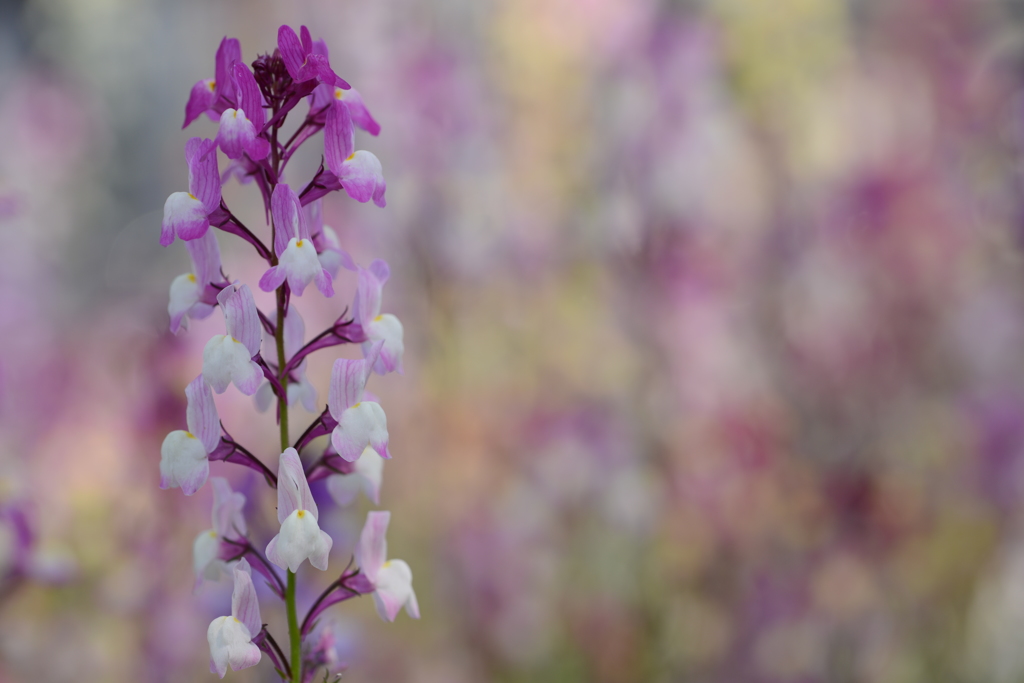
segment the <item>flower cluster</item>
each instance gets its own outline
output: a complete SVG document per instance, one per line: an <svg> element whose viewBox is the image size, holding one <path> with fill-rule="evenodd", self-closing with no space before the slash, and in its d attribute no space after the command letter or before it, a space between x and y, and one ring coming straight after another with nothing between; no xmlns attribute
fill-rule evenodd
<svg viewBox="0 0 1024 683"><path fill-rule="evenodd" d="M378 158L369 151L355 149L355 127L376 136L380 130L357 91L333 71L324 41L314 41L305 25L300 32L281 26L276 50L246 65L237 39L224 38L216 54L214 78L197 81L186 104L185 127L204 113L220 125L215 139L190 138L184 150L189 170L188 191L174 192L165 202L160 244L184 240L193 269L172 281L168 309L171 331L176 334L221 308L226 333L213 336L204 347L202 373L185 388L187 429L168 433L161 448L161 489L178 487L191 496L210 479L214 495L212 528L197 535L193 550L196 584L229 576L234 582L231 615L214 619L208 630L212 671L219 675L258 664L265 653L282 679L299 683L336 664L328 629L313 630L320 615L327 607L357 595L372 594L381 617L392 622L403 607L414 619L420 616L408 564L387 558L385 536L391 513L370 512L355 554L357 569L348 568L316 599L300 623L296 605L296 574L304 562L327 572L333 540L319 525L319 512L308 482L327 477L327 488L340 505L351 503L360 489L377 505L384 459L391 458L385 409L365 388L371 375L402 371L403 327L394 315L381 313L382 289L390 274L386 263L378 259L363 269L341 248L336 233L322 221L322 196L342 188L354 199L384 207L386 187ZM281 453L276 473L228 433L218 415L214 394L223 394L232 384L265 412L276 399ZM211 461L234 463L257 471L277 493L278 534L265 545L251 541L243 512L247 500L222 477L209 478ZM339 359L334 362L327 407L294 444L289 440L288 409L299 402L313 412L319 407L316 391L306 376L306 359L312 352L348 343L361 345L362 360ZM351 319L342 314L332 326L306 343L304 322L293 302L312 284L324 298L335 296L334 281L342 267L358 274ZM250 286L226 276L213 227L246 240L268 265L257 287L275 295L276 310L260 312ZM243 224L225 203L220 187L232 178L259 188L270 223L268 243ZM258 572L287 607L290 653L286 654L261 621L252 571ZM285 181L286 165L299 147L322 129L324 165L297 191ZM278 138L287 117L304 99L309 104L305 117L286 143ZM300 455L320 436L330 436L324 451L304 465ZM231 162L221 171L218 149Z"/></svg>

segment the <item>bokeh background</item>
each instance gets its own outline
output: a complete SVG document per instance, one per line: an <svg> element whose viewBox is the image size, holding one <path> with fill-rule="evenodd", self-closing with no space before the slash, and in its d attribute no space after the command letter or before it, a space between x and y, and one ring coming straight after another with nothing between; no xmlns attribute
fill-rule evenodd
<svg viewBox="0 0 1024 683"><path fill-rule="evenodd" d="M1001 0L449 0L427 3L410 0L3 0L0 17L0 575L32 574L0 585L0 681L209 681L206 627L230 603L227 583L192 592L191 539L210 524L210 487L191 498L158 488L159 443L184 422L184 386L200 371L202 344L221 329L219 313L178 338L167 333L167 288L189 263L180 242L164 250L157 241L164 198L185 186L184 141L217 130L206 119L179 130L191 84L210 75L221 36L239 37L247 62L274 47L279 24L306 25L332 49L332 65L361 91L384 131L356 141L382 159L388 186L386 210L331 195L325 217L360 263L382 257L393 267L384 303L405 325L405 375L370 380L388 412L393 458L386 466L381 508L391 510L390 552L412 564L423 619L381 623L367 598L332 610L349 669L343 680L427 683L816 683L1017 682L1024 674L1024 3ZM232 389L217 400L225 425L267 463L276 464L273 420ZM342 567L370 503L340 510L316 487L335 546L330 573L304 569L305 602ZM211 468L248 494L247 516L258 540L273 534L273 498L253 475L221 462ZM331 301L311 291L300 303L311 333L338 315L356 286L346 274ZM221 234L227 272L253 284L261 271L243 244ZM257 192L233 183L224 196L249 225L263 225ZM333 352L314 357L308 373L324 398ZM232 681L276 681L268 664L231 676ZM311 150L290 172L299 184L320 161ZM263 617L282 638L285 618L267 598ZM35 537L30 555L19 552L26 527ZM297 410L296 430L313 417Z"/></svg>

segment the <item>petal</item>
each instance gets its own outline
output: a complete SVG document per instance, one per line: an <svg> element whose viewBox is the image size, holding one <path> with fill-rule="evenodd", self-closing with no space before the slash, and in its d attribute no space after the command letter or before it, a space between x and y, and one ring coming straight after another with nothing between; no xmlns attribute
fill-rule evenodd
<svg viewBox="0 0 1024 683"><path fill-rule="evenodd" d="M271 292L279 288L287 279L287 271L279 266L272 266L265 272L258 283L262 291Z"/></svg>
<svg viewBox="0 0 1024 683"><path fill-rule="evenodd" d="M368 447L363 452L355 464L356 473L362 478L364 490L367 496L375 505L379 505L379 495L382 479L384 460L376 451Z"/></svg>
<svg viewBox="0 0 1024 683"><path fill-rule="evenodd" d="M275 392L269 382L263 382L254 396L254 401L258 412L265 413L271 406L276 396ZM289 384L289 390L291 388Z"/></svg>
<svg viewBox="0 0 1024 683"><path fill-rule="evenodd" d="M290 357L300 350L304 343L305 331L305 326L304 321L296 307L289 307L288 311L285 317L284 330L284 347L286 355Z"/></svg>
<svg viewBox="0 0 1024 683"><path fill-rule="evenodd" d="M232 617L222 616L213 620L208 627L208 642L211 654L210 669L212 673L217 673L222 680L226 674L228 663L228 649L223 636L224 627L226 623Z"/></svg>
<svg viewBox="0 0 1024 683"><path fill-rule="evenodd" d="M215 282L219 282L224 279L221 273L221 259L218 242L212 231L207 231L204 235L196 239L184 242L193 264L193 272L198 282L203 285Z"/></svg>
<svg viewBox="0 0 1024 683"><path fill-rule="evenodd" d="M372 447L384 458L390 458L388 451L388 436L386 424L386 418L382 409L377 403L365 400L349 408L343 412L337 426L332 433L332 444L343 459L352 462L358 459L363 451L368 445Z"/></svg>
<svg viewBox="0 0 1024 683"><path fill-rule="evenodd" d="M176 335L182 328L187 329L187 320L184 315L198 302L202 289L196 280L196 276L191 273L187 273L178 276L172 282L169 294L168 312L170 319L170 331Z"/></svg>
<svg viewBox="0 0 1024 683"><path fill-rule="evenodd" d="M233 492L226 478L219 477L210 478L214 493L214 500L212 514L212 521L215 532L226 539L238 539L246 534L247 528L243 513L246 497L240 492Z"/></svg>
<svg viewBox="0 0 1024 683"><path fill-rule="evenodd" d="M403 328L397 317L391 314L384 314L376 317L363 327L369 341L362 344L364 354L372 353L373 342L382 342L379 357L374 365L374 371L382 375L397 370L400 374L402 370L402 357L404 353Z"/></svg>
<svg viewBox="0 0 1024 683"><path fill-rule="evenodd" d="M262 326L252 293L248 286L243 284L240 288L227 287L218 294L218 301L224 312L228 334L247 348L251 359L259 352L262 341Z"/></svg>
<svg viewBox="0 0 1024 683"><path fill-rule="evenodd" d="M278 519L281 524L296 510L306 510L311 514L314 521L318 520L318 509L310 491L298 453L294 448L288 448L282 453L279 463L278 486Z"/></svg>
<svg viewBox="0 0 1024 683"><path fill-rule="evenodd" d="M364 388L368 378L370 366L365 360L337 359L333 365L328 404L331 414L336 420L340 420L343 413L348 409L361 401Z"/></svg>
<svg viewBox="0 0 1024 683"><path fill-rule="evenodd" d="M252 72L246 64L239 62L234 65L233 74L237 91L237 99L239 106L245 113L246 118L254 124L257 134L263 129L266 119L262 94Z"/></svg>
<svg viewBox="0 0 1024 683"><path fill-rule="evenodd" d="M363 488L363 478L359 475L354 473L347 475L336 474L327 477L327 489L338 506L344 507L352 504L355 500L360 489Z"/></svg>
<svg viewBox="0 0 1024 683"><path fill-rule="evenodd" d="M261 631L262 625L258 600L251 576L251 569L247 560L243 557L234 568L234 586L232 594L232 616L239 620L248 630L251 635Z"/></svg>
<svg viewBox="0 0 1024 683"><path fill-rule="evenodd" d="M379 159L369 151L359 150L353 153L343 161L337 170L332 165L331 169L338 178L342 186L350 196L360 202L366 202L372 199L377 206L382 207L386 205L384 198L386 187Z"/></svg>
<svg viewBox="0 0 1024 683"><path fill-rule="evenodd" d="M336 100L327 112L324 134L324 154L329 169L341 180L346 162L354 153L354 130L351 117L347 107Z"/></svg>
<svg viewBox="0 0 1024 683"><path fill-rule="evenodd" d="M275 232L275 251L277 255L281 256L289 243L293 238L304 239L309 237L300 203L296 195L287 184L281 183L275 188L271 200L271 209Z"/></svg>
<svg viewBox="0 0 1024 683"><path fill-rule="evenodd" d="M262 369L258 363L251 361L240 361L238 366L233 373L233 382L240 392L247 396L251 396L255 394L264 378Z"/></svg>
<svg viewBox="0 0 1024 683"><path fill-rule="evenodd" d="M202 237L210 226L205 209L200 201L190 193L184 192L171 193L165 203L161 230L160 243L164 246L171 244L176 236L190 240Z"/></svg>
<svg viewBox="0 0 1024 683"><path fill-rule="evenodd" d="M313 41L310 33L308 29L304 24L300 28L300 37L303 54L308 55L313 53Z"/></svg>
<svg viewBox="0 0 1024 683"><path fill-rule="evenodd" d="M209 473L209 465L208 456L202 444L195 436L183 430L176 430L168 434L161 446L161 460L160 464L161 480L160 485L161 489L180 487L185 495L193 495L205 482Z"/></svg>
<svg viewBox="0 0 1024 683"><path fill-rule="evenodd" d="M203 376L215 392L219 394L224 392L231 382L231 366L228 356L229 351L224 346L234 342L226 335L216 335L207 342L203 352Z"/></svg>
<svg viewBox="0 0 1024 683"><path fill-rule="evenodd" d="M390 519L390 511L372 511L368 513L366 521L361 533L359 542L354 551L356 561L362 573L366 575L375 585L378 574L386 559L387 553L387 547L386 534Z"/></svg>
<svg viewBox="0 0 1024 683"><path fill-rule="evenodd" d="M380 314L382 295L382 290L384 283L373 270L359 268L358 282L353 307L353 317L360 325L365 327L371 320ZM373 264L384 263L384 269L387 264L378 259ZM378 272L384 272L378 267Z"/></svg>
<svg viewBox="0 0 1024 683"><path fill-rule="evenodd" d="M190 139L186 144L186 158L189 168L189 192L201 202L207 215L219 206L221 198L221 185L216 152L217 143L213 140L195 137Z"/></svg>
<svg viewBox="0 0 1024 683"><path fill-rule="evenodd" d="M204 112L212 108L215 102L216 98L214 91L215 79L205 79L196 83L191 90L189 98L185 110L185 119L182 128L186 127Z"/></svg>
<svg viewBox="0 0 1024 683"><path fill-rule="evenodd" d="M268 545L267 552L268 558L282 568L286 568L293 572L297 571L304 560L310 559L312 564L319 569L326 570L327 559L332 543L330 536L322 532L317 525L317 521L309 511L297 508L282 523L280 532L272 541L273 549Z"/></svg>
<svg viewBox="0 0 1024 683"><path fill-rule="evenodd" d="M222 113L216 138L216 143L230 159L239 159L255 141L256 130L252 122L248 119L243 111L234 109L227 109Z"/></svg>
<svg viewBox="0 0 1024 683"><path fill-rule="evenodd" d="M380 126L374 119L368 110L363 99L358 91L354 89L343 90L337 87L334 92L334 97L344 102L348 107L353 123L374 136L378 135L380 131Z"/></svg>
<svg viewBox="0 0 1024 683"><path fill-rule="evenodd" d="M186 417L189 430L195 437L199 439L208 454L216 448L220 440L220 423L217 410L210 387L200 374L186 387L185 391L188 402L187 406Z"/></svg>
<svg viewBox="0 0 1024 683"><path fill-rule="evenodd" d="M377 574L374 583L376 587L375 596L375 602L379 614L388 621L393 621L404 605L412 618L419 618L418 606L412 587L412 573L407 563L398 559L385 562Z"/></svg>
<svg viewBox="0 0 1024 683"><path fill-rule="evenodd" d="M218 95L222 95L230 101L234 101L235 89L232 70L234 63L242 61L240 42L234 38L224 37L218 48L215 59L215 84Z"/></svg>
<svg viewBox="0 0 1024 683"><path fill-rule="evenodd" d="M196 579L196 588L200 585L204 579L215 580L219 577L221 567L218 563L221 542L215 530L206 530L199 533L193 542L193 568Z"/></svg>
<svg viewBox="0 0 1024 683"><path fill-rule="evenodd" d="M292 78L298 80L297 77L302 66L305 61L306 54L303 49L298 36L295 33L293 29L286 25L282 25L279 29L278 34L278 46L287 71Z"/></svg>

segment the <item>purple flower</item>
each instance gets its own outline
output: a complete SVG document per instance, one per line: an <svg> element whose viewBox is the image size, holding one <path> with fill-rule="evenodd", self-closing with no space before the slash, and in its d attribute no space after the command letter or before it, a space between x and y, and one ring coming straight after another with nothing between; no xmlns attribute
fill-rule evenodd
<svg viewBox="0 0 1024 683"><path fill-rule="evenodd" d="M249 68L241 63L235 63L233 69L233 76L238 97L238 107L225 109L221 116L216 142L230 159L236 160L247 154L252 160L261 160L270 153L270 142L260 135L266 121L263 98L255 79Z"/></svg>
<svg viewBox="0 0 1024 683"><path fill-rule="evenodd" d="M403 606L409 616L416 619L420 618L417 599L412 586L412 573L408 564L401 560L386 560L387 554L386 532L390 519L390 511L373 511L369 513L355 552L356 559L361 571L374 587L374 599L379 616L388 621L393 621Z"/></svg>
<svg viewBox="0 0 1024 683"><path fill-rule="evenodd" d="M247 285L238 286L230 285L220 292L217 300L224 312L227 334L213 336L206 345L203 352L203 375L216 393L223 393L232 381L243 394L251 396L256 392L263 377L262 368L253 359L259 352L262 340L262 327L251 291Z"/></svg>
<svg viewBox="0 0 1024 683"><path fill-rule="evenodd" d="M213 528L202 532L196 537L193 546L193 566L196 577L195 587L198 588L204 580L218 581L222 576L230 574L230 565L221 558L222 539L235 540L241 539L246 533L246 523L242 512L246 499L243 493L233 492L227 479L220 477L212 477L210 481L213 488L214 498L212 516Z"/></svg>
<svg viewBox="0 0 1024 683"><path fill-rule="evenodd" d="M209 472L209 454L213 452L220 440L219 418L209 385L204 380L204 376L200 375L187 386L185 391L188 402L186 416L188 431L176 430L169 433L162 444L160 468L161 475L160 488L165 489L180 486L185 495L193 495L206 482Z"/></svg>
<svg viewBox="0 0 1024 683"><path fill-rule="evenodd" d="M346 461L354 462L368 446L376 451L382 458L390 458L386 417L380 405L374 401L362 400L365 385L384 343L377 341L368 357L361 360L337 359L334 363L328 401L328 408L331 415L338 423L332 433L331 442L338 454Z"/></svg>
<svg viewBox="0 0 1024 683"><path fill-rule="evenodd" d="M213 620L208 629L208 641L211 655L210 670L223 678L230 663L232 671L236 671L256 665L261 661L261 652L259 647L251 641L262 629L259 605L251 575L251 569L247 560L242 558L234 568L234 588L232 594L232 607L230 616L222 616Z"/></svg>
<svg viewBox="0 0 1024 683"><path fill-rule="evenodd" d="M303 25L300 30L301 40L289 26L283 25L279 28L278 37L278 44L281 56L289 74L295 82L302 82L316 78L319 82L345 89L351 88L348 83L336 75L331 68L326 54L319 54L314 45L307 27Z"/></svg>
<svg viewBox="0 0 1024 683"><path fill-rule="evenodd" d="M166 246L172 243L176 236L184 240L193 240L202 237L209 228L209 215L220 206L221 196L221 186L214 141L195 137L186 142L185 153L189 169L189 192L173 192L165 202L160 241L161 245Z"/></svg>
<svg viewBox="0 0 1024 683"><path fill-rule="evenodd" d="M266 549L267 558L279 567L295 572L307 558L311 565L323 571L327 569L329 552L333 544L332 538L318 527L318 508L313 498L298 454L294 448L287 448L281 456L278 479L278 519L281 526L279 534L271 540Z"/></svg>
<svg viewBox="0 0 1024 683"><path fill-rule="evenodd" d="M212 120L217 120L218 115L235 102L235 84L231 77L231 70L234 64L241 61L241 49L238 39L224 37L216 53L215 70L215 78L202 80L196 83L192 88L185 112L184 128L206 111Z"/></svg>
<svg viewBox="0 0 1024 683"><path fill-rule="evenodd" d="M333 296L332 276L321 266L299 199L287 184L279 184L274 190L271 201L271 208L275 229L275 251L278 257L278 265L272 267L265 272L259 283L262 290L269 292L275 290L287 281L291 289L300 297L309 282L314 282L322 294L327 297Z"/></svg>
<svg viewBox="0 0 1024 683"><path fill-rule="evenodd" d="M188 329L188 319L203 319L209 316L214 309L217 295L220 289L212 284L224 282L224 278L221 272L221 261L218 243L215 236L210 230L201 237L184 243L192 261L192 271L178 276L171 284L168 311L170 318L170 331L175 334Z"/></svg>
<svg viewBox="0 0 1024 683"><path fill-rule="evenodd" d="M362 346L364 358L369 358L375 344L381 344L372 370L382 375L395 370L402 374L402 357L404 353L403 328L397 317L391 314L381 314L382 290L390 275L389 265L381 259L373 260L368 270L357 266L348 258L343 264L358 272L358 281L353 310L353 316L365 336Z"/></svg>

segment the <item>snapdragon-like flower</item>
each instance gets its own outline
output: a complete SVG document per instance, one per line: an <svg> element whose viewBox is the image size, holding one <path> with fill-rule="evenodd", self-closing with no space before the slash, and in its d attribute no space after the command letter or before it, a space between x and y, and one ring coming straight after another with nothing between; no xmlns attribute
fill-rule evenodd
<svg viewBox="0 0 1024 683"><path fill-rule="evenodd" d="M228 665L235 671L254 666L261 661L261 650L252 640L261 631L262 627L258 600L251 576L251 569L247 560L242 558L234 568L234 588L232 594L232 607L230 616L222 616L213 620L208 629L208 641L210 649L210 671L224 678Z"/></svg>
<svg viewBox="0 0 1024 683"><path fill-rule="evenodd" d="M360 326L367 340L361 344L365 359L369 357L375 344L381 343L380 352L373 366L374 371L382 375L392 371L403 373L402 358L404 352L403 327L397 317L391 314L381 314L382 290L390 275L389 265L381 259L374 260L368 269L354 266L349 258L344 265L358 271L358 281L353 310L353 317Z"/></svg>
<svg viewBox="0 0 1024 683"><path fill-rule="evenodd" d="M356 559L361 571L374 587L374 599L379 616L388 621L394 621L399 611L404 607L409 616L416 619L420 618L417 600L412 585L412 572L407 563L399 559L387 560L387 548L386 533L390 518L390 511L373 511L369 513L355 552Z"/></svg>
<svg viewBox="0 0 1024 683"><path fill-rule="evenodd" d="M221 272L221 259L217 239L211 231L207 231L202 237L184 243L192 261L192 272L177 276L171 284L168 308L171 332L175 334L188 329L189 318L198 320L208 317L214 309L217 295L220 290L212 284L224 282L224 278Z"/></svg>
<svg viewBox="0 0 1024 683"><path fill-rule="evenodd" d="M213 476L210 480L213 490L214 498L212 514L213 528L202 532L196 537L193 546L193 566L196 577L196 589L205 580L215 581L230 573L230 564L221 559L221 545L223 539L236 540L243 538L246 531L246 523L242 512L246 499L243 493L232 491L227 479Z"/></svg>
<svg viewBox="0 0 1024 683"><path fill-rule="evenodd" d="M296 34L292 28L283 24L279 29L278 36L278 44L281 56L289 74L295 82L304 82L315 78L321 83L345 89L351 88L348 83L335 74L326 55L317 53L310 32L306 26L300 26L301 39Z"/></svg>
<svg viewBox="0 0 1024 683"><path fill-rule="evenodd" d="M329 552L333 544L332 538L318 527L318 509L310 491L298 453L294 448L287 448L281 456L278 477L278 519L281 526L280 532L271 540L266 549L267 558L279 567L295 572L307 558L311 565L323 571L327 569Z"/></svg>
<svg viewBox="0 0 1024 683"><path fill-rule="evenodd" d="M262 329L254 299L247 284L237 288L231 284L219 293L217 300L224 312L227 334L213 336L206 345L203 352L203 375L216 393L223 393L231 382L245 395L253 395L259 387L263 374L260 365L253 360L259 352L262 341Z"/></svg>
<svg viewBox="0 0 1024 683"><path fill-rule="evenodd" d="M306 410L313 412L317 411L317 391L305 374L307 363L303 359L289 374L289 380L287 388L288 402L289 407L301 403ZM291 306L285 315L284 344L286 357L293 357L303 345L305 336L305 324L296 307ZM254 398L259 412L267 411L275 398L273 386L268 382L263 382ZM276 325L276 312L271 312L268 316L270 322ZM269 337L265 341L273 345L274 339Z"/></svg>
<svg viewBox="0 0 1024 683"><path fill-rule="evenodd" d="M321 266L299 199L287 184L279 184L274 190L271 201L271 210L275 226L275 248L278 258L278 265L270 267L260 280L260 287L265 291L273 291L287 281L293 292L300 297L309 282L315 282L317 287L324 296L331 297L334 293L331 275Z"/></svg>
<svg viewBox="0 0 1024 683"><path fill-rule="evenodd" d="M205 112L214 120L218 119L218 115L234 103L235 87L231 71L234 64L241 61L241 48L238 39L224 37L217 51L215 61L215 78L198 81L192 88L185 112L184 128Z"/></svg>
<svg viewBox="0 0 1024 683"><path fill-rule="evenodd" d="M367 446L355 462L353 471L349 474L334 474L327 478L327 487L332 497L339 506L347 506L354 501L359 491L363 491L369 500L378 505L383 472L384 460L375 450Z"/></svg>
<svg viewBox="0 0 1024 683"><path fill-rule="evenodd" d="M270 143L266 138L260 136L266 121L263 98L252 72L245 64L235 63L232 72L238 98L238 107L225 109L221 116L216 142L229 158L235 160L239 159L245 154L255 161L263 160L270 152Z"/></svg>
<svg viewBox="0 0 1024 683"><path fill-rule="evenodd" d="M160 488L165 489L179 486L186 495L193 495L206 482L209 472L209 456L218 445L220 438L219 419L212 393L202 374L186 387L187 406L186 417L188 431L176 430L169 433L162 444L160 468L161 475Z"/></svg>
<svg viewBox="0 0 1024 683"><path fill-rule="evenodd" d="M380 161L373 153L365 150L354 150L354 131L352 117L349 107L340 105L328 107L324 131L324 156L333 178L327 178L323 181L331 185L335 182L348 193L352 198L364 203L372 199L379 208L386 206L385 194L386 186Z"/></svg>
<svg viewBox="0 0 1024 683"><path fill-rule="evenodd" d="M389 458L386 416L378 402L363 400L363 394L368 377L379 355L383 342L378 342L373 345L370 355L362 360L338 359L334 363L328 401L328 408L331 415L338 423L332 432L331 441L335 449L344 460L354 462L368 446L384 458Z"/></svg>
<svg viewBox="0 0 1024 683"><path fill-rule="evenodd" d="M176 237L186 241L200 238L209 230L209 215L218 208L221 200L221 184L216 155L216 143L212 140L195 137L186 142L185 154L189 169L189 192L173 192L165 202L160 241L161 245L166 246L172 243Z"/></svg>

